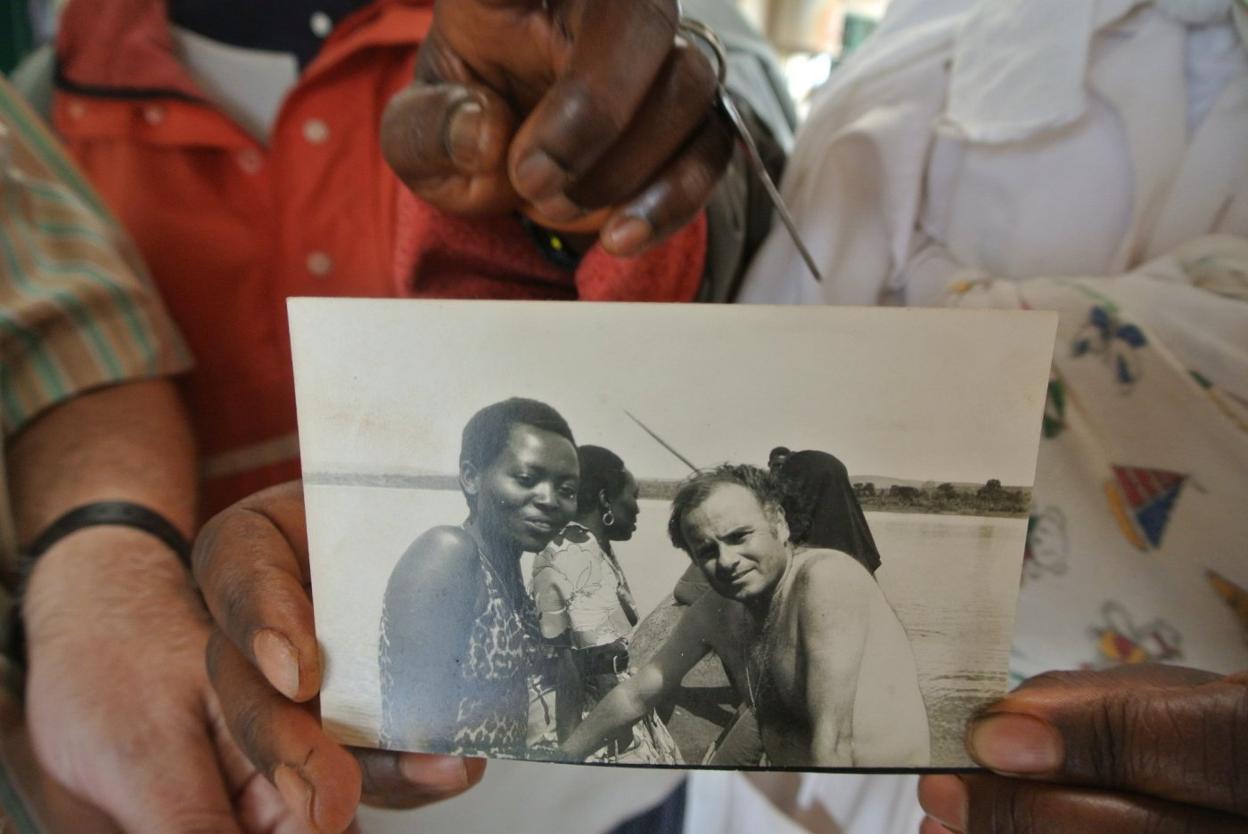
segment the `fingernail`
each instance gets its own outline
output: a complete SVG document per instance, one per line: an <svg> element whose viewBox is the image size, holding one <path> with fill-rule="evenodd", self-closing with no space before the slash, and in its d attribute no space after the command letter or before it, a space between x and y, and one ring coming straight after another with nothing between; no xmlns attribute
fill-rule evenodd
<svg viewBox="0 0 1248 834"><path fill-rule="evenodd" d="M976 720L971 726L968 738L969 753L982 765L1000 773L1022 775L1053 773L1062 765L1063 749L1060 736L1052 726L1037 718L1021 714L999 713Z"/></svg>
<svg viewBox="0 0 1248 834"><path fill-rule="evenodd" d="M433 792L448 792L465 789L468 785L468 776L466 767L462 758L426 754L406 753L400 755L399 771L408 782L424 787Z"/></svg>
<svg viewBox="0 0 1248 834"><path fill-rule="evenodd" d="M285 765L280 765L274 770L273 781L287 805L301 813L307 822L312 822L314 794L311 785L292 767Z"/></svg>
<svg viewBox="0 0 1248 834"><path fill-rule="evenodd" d="M446 146L449 154L456 165L472 170L479 162L484 152L483 117L483 106L477 101L470 98L460 103L451 114L447 130Z"/></svg>
<svg viewBox="0 0 1248 834"><path fill-rule="evenodd" d="M602 233L604 243L611 252L618 254L629 254L640 248L652 237L653 231L651 225L643 219L636 217L624 217L626 218L611 221Z"/></svg>
<svg viewBox="0 0 1248 834"><path fill-rule="evenodd" d="M923 812L946 828L960 832L965 830L969 813L969 798L966 787L961 779L952 775L925 775L920 783L919 796Z"/></svg>
<svg viewBox="0 0 1248 834"><path fill-rule="evenodd" d="M587 212L561 193L538 202L533 207L541 216L545 220L555 223L567 223L584 216Z"/></svg>
<svg viewBox="0 0 1248 834"><path fill-rule="evenodd" d="M300 683L298 657L293 646L285 636L272 629L261 629L253 639L253 654L260 669L268 681L287 697L293 699L297 697Z"/></svg>
<svg viewBox="0 0 1248 834"><path fill-rule="evenodd" d="M531 203L536 203L561 192L566 173L547 155L539 150L533 150L516 167L514 185L517 191Z"/></svg>

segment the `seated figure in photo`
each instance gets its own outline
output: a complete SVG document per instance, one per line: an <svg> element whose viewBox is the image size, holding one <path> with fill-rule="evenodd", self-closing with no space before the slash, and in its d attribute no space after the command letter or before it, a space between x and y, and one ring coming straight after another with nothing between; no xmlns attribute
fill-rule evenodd
<svg viewBox="0 0 1248 834"><path fill-rule="evenodd" d="M436 751L460 755L525 755L529 719L528 680L539 672L543 657L536 610L524 587L520 563L522 553L542 551L575 513L579 469L575 444L569 425L552 407L538 401L514 398L482 408L464 426L458 477L470 511L463 525L434 527L417 538L395 566L387 585L381 622L382 745L391 748Z"/></svg>
<svg viewBox="0 0 1248 834"><path fill-rule="evenodd" d="M853 557L835 550L797 547L792 541L782 506L783 494L778 481L766 471L752 466L729 465L695 475L682 486L673 501L668 531L673 544L687 552L717 593L703 595L686 613L665 644L645 667L606 696L562 746L564 753L579 761L597 750L621 727L629 726L668 697L691 667L709 652L716 651L757 717L763 746L763 759L722 764L832 767L923 766L931 759L928 722L911 647L904 629L870 574Z"/></svg>
<svg viewBox="0 0 1248 834"><path fill-rule="evenodd" d="M880 556L844 463L831 453L814 450L791 451L785 447L775 447L769 455L768 468L780 481L786 497L784 503L793 541L806 547L835 549L851 556L873 574L881 565Z"/></svg>
<svg viewBox="0 0 1248 834"><path fill-rule="evenodd" d="M556 701L557 735L562 740L579 724L582 716L626 677L629 666L629 638L639 618L630 586L611 544L633 538L639 513L637 481L618 456L606 448L588 445L579 448L580 478L577 515L536 558L533 570L533 591L540 617L542 636L560 648L562 657ZM601 760L654 764L681 764L678 748L664 725L652 711L632 726L615 735L602 751Z"/></svg>
<svg viewBox="0 0 1248 834"><path fill-rule="evenodd" d="M838 550L851 556L874 575L881 563L880 555L845 466L837 457L829 453L815 450L794 451L778 445L768 455L768 469L779 481L783 496L783 505L792 543L800 546ZM710 587L696 564L690 566L674 588L673 599L677 604L690 605Z"/></svg>

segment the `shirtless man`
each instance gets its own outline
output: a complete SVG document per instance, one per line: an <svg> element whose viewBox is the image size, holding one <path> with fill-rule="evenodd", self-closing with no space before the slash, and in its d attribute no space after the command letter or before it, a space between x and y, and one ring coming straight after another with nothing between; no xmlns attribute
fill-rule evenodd
<svg viewBox="0 0 1248 834"><path fill-rule="evenodd" d="M870 574L850 556L831 549L798 549L791 543L776 483L768 473L750 466L725 466L694 477L683 486L673 501L669 530L673 544L687 552L715 590L694 604L653 659L600 703L563 744L564 752L579 761L595 751L612 733L645 715L675 689L689 670L710 650L718 653L736 687L758 716L766 764L785 766L849 767L923 766L930 762L928 720L907 635Z"/></svg>

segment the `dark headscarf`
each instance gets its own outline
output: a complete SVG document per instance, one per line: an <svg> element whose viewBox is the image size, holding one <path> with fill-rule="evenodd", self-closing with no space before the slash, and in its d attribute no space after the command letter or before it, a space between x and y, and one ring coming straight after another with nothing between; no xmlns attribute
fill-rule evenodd
<svg viewBox="0 0 1248 834"><path fill-rule="evenodd" d="M828 453L809 450L789 453L777 470L786 495L785 508L792 541L798 545L833 549L850 554L873 575L881 563L879 553L861 507L851 485L846 467L839 459Z"/></svg>

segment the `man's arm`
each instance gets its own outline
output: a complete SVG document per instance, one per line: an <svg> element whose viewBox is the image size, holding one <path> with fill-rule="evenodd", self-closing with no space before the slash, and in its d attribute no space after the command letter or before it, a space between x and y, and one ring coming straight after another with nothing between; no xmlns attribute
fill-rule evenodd
<svg viewBox="0 0 1248 834"><path fill-rule="evenodd" d="M799 606L800 646L806 671L804 698L812 731L811 748L812 764L829 768L855 765L853 743L853 716L860 669L869 628L870 598L879 592L874 582L858 564L846 557L844 562L831 558L816 560L808 564L796 581L794 603Z"/></svg>
<svg viewBox="0 0 1248 834"><path fill-rule="evenodd" d="M636 674L614 688L589 714L561 746L564 753L576 760L583 760L604 745L614 734L638 721L659 704L678 686L685 676L711 649L710 639L720 621L722 601L717 595L707 594L686 612L667 640L647 665Z"/></svg>
<svg viewBox="0 0 1248 834"><path fill-rule="evenodd" d="M188 831L199 820L229 832L236 825L231 796L242 784L227 784L219 765L202 656L207 636L207 617L177 556L162 542L142 531L116 526L93 526L74 532L53 545L34 565L23 601L28 653L27 715L36 754L47 769L74 791L100 805L129 832ZM19 542L27 543L64 512L93 501L125 500L158 512L188 536L193 529L196 474L192 436L173 386L165 380L125 383L84 393L50 409L14 437L6 458Z"/></svg>
<svg viewBox="0 0 1248 834"><path fill-rule="evenodd" d="M11 439L7 459L15 524L20 542L27 543L67 510L97 500L131 501L159 513L189 538L194 528L197 479L194 442L186 416L171 382L161 379L122 383L86 392L49 410ZM176 564L172 553L167 557Z"/></svg>

